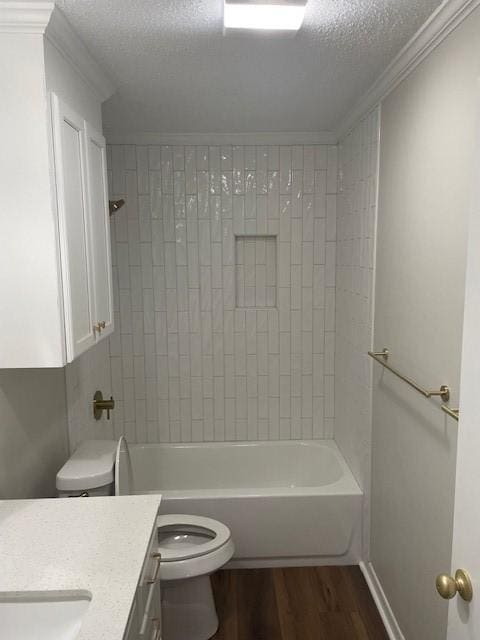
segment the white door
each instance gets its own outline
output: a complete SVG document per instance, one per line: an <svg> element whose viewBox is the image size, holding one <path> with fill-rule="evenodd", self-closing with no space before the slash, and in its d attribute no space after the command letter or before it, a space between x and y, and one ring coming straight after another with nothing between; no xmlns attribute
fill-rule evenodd
<svg viewBox="0 0 480 640"><path fill-rule="evenodd" d="M86 186L86 144L84 119L59 99L56 95L52 94L55 170L56 181L63 291L67 361L71 361L95 343L95 337L91 290L92 286L92 268L89 252L89 219Z"/></svg>
<svg viewBox="0 0 480 640"><path fill-rule="evenodd" d="M480 638L480 179L477 179L478 190L470 218L466 280L464 330L463 337L459 427L458 435L452 565L452 576L458 568L465 569L470 575L473 586L473 600L468 604L458 595L450 601L447 640L472 640ZM475 175L480 177L480 166Z"/></svg>
<svg viewBox="0 0 480 640"><path fill-rule="evenodd" d="M91 242L90 240L93 268L94 323L97 328L97 339L105 337L113 332L113 304L110 238L106 150L106 144L103 136L86 123L85 127L86 139L90 224Z"/></svg>

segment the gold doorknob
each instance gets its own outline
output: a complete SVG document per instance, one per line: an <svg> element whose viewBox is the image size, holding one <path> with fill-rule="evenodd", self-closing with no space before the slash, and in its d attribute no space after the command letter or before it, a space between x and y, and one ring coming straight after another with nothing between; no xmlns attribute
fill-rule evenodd
<svg viewBox="0 0 480 640"><path fill-rule="evenodd" d="M445 599L451 599L458 593L463 600L470 602L473 596L473 589L471 580L468 572L462 569L458 569L455 574L454 578L446 574L441 574L436 577L436 588L441 597Z"/></svg>

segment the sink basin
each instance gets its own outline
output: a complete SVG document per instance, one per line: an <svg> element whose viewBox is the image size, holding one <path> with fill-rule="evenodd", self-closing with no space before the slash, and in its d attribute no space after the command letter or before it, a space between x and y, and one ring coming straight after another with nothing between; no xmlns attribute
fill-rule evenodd
<svg viewBox="0 0 480 640"><path fill-rule="evenodd" d="M91 601L91 595L87 592L80 591L74 592L58 592L46 591L44 592L0 592L0 638L7 640L74 640L80 631L82 619Z"/></svg>

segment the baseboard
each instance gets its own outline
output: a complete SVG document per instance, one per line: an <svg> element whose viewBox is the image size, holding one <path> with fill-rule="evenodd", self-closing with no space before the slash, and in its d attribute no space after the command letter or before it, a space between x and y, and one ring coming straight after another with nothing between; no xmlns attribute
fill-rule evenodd
<svg viewBox="0 0 480 640"><path fill-rule="evenodd" d="M381 617L390 640L406 640L402 632L393 612L376 573L371 563L366 563L362 561L359 565Z"/></svg>
<svg viewBox="0 0 480 640"><path fill-rule="evenodd" d="M354 565L358 564L358 560L352 553L347 553L341 556L323 556L301 557L257 558L247 558L233 559L223 568L228 569L274 568L291 567L324 566Z"/></svg>

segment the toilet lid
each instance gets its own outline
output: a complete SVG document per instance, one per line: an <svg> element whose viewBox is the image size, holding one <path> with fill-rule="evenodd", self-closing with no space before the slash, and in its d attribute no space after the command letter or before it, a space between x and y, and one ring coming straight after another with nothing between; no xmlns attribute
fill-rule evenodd
<svg viewBox="0 0 480 640"><path fill-rule="evenodd" d="M229 528L222 523L210 518L190 515L176 514L157 516L157 526L159 535L171 533L171 537L168 543L159 541L159 550L162 562L168 562L184 560L204 555L216 550L228 542L231 536ZM188 539L183 537L188 535Z"/></svg>
<svg viewBox="0 0 480 640"><path fill-rule="evenodd" d="M114 478L114 466L116 445L115 441L105 440L88 440L80 443L71 457L58 472L56 478L56 486L59 491L84 491L110 484Z"/></svg>

